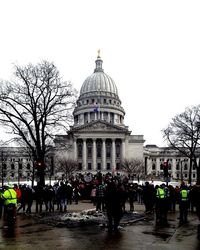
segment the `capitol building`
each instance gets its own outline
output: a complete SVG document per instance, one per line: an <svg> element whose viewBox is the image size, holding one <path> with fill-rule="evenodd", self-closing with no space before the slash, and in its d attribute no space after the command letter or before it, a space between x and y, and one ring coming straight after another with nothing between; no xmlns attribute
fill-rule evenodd
<svg viewBox="0 0 200 250"><path fill-rule="evenodd" d="M73 146L71 152L68 152L70 158L72 158L78 162L78 170L84 172L88 171L93 172L101 171L103 172L114 171L119 171L121 164L124 159L143 159L143 146L144 142L143 135L132 135L131 132L124 123L125 112L122 106L117 87L113 79L109 75L104 72L103 66L103 62L99 54L95 62L95 68L93 74L87 77L83 83L80 92L73 114L74 119L74 123L66 137L66 143ZM59 141L60 136L58 136L56 141Z"/></svg>
<svg viewBox="0 0 200 250"><path fill-rule="evenodd" d="M117 86L112 78L108 74L104 72L103 65L103 61L99 53L95 62L94 72L83 81L73 114L74 121L67 134L63 135L57 135L55 141L55 151L53 154L55 157L59 150L59 142L65 143L67 149L63 152L68 158L74 160L78 165L78 173L95 173L100 170L102 173L113 172L123 172L121 167L124 160L131 161L135 159L140 160L143 164L144 172L147 178L152 179L159 179L163 180L163 163L167 160L169 164L169 173L172 179L181 180L188 180L189 174L189 159L180 155L177 151L168 147L158 147L155 145L144 145L145 141L143 135L134 135L124 123L125 113L118 91ZM12 180L26 180L31 179L34 164L30 157L20 148L7 148L1 147L1 176L5 181ZM192 167L191 174L192 181L196 181L196 169ZM52 156L47 160L46 165L52 167ZM56 176L56 171L51 170L52 179Z"/></svg>

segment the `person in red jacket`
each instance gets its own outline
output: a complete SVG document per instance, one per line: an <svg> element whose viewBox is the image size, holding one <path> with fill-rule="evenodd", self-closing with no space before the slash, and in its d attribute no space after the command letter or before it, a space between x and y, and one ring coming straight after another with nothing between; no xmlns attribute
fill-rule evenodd
<svg viewBox="0 0 200 250"><path fill-rule="evenodd" d="M21 191L17 184L14 184L14 189L17 195L17 203L20 203L21 197Z"/></svg>

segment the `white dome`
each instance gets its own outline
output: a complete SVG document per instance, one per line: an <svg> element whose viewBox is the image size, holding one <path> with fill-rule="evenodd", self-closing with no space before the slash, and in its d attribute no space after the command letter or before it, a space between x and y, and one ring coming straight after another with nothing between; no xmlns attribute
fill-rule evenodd
<svg viewBox="0 0 200 250"><path fill-rule="evenodd" d="M89 92L89 93L94 92L100 91L103 92L108 92L115 95L118 95L118 91L114 81L111 77L104 73L103 69L102 68L102 61L100 57L98 57L96 61L96 67L93 74L86 78L86 79L82 85L80 92L80 95L82 95Z"/></svg>

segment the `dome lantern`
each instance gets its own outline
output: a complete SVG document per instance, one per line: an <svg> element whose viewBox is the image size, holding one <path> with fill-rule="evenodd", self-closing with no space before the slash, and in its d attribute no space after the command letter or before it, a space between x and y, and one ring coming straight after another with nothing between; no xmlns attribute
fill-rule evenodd
<svg viewBox="0 0 200 250"><path fill-rule="evenodd" d="M96 65L96 67L94 71L94 73L99 72L104 72L103 67L102 69L102 64L103 62L100 56L100 50L99 48L98 53L97 60L95 61Z"/></svg>

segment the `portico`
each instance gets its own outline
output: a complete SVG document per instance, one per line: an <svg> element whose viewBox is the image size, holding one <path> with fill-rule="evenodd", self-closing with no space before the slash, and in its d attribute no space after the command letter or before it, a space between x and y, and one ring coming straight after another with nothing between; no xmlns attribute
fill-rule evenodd
<svg viewBox="0 0 200 250"><path fill-rule="evenodd" d="M110 137L104 138L97 137L95 138L91 138L87 137L89 138L80 138L74 141L74 146L75 158L78 162L79 164L79 168L86 171L90 170L93 171L108 171L114 169L112 168L119 169L120 169L120 165L123 160L125 157L125 140L122 138L114 137L116 138L108 138Z"/></svg>

